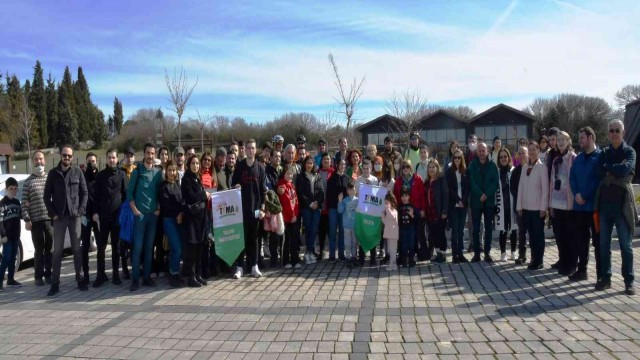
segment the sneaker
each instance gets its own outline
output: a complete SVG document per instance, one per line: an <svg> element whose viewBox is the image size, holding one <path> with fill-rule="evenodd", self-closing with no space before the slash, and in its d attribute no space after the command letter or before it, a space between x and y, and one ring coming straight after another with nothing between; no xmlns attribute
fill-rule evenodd
<svg viewBox="0 0 640 360"><path fill-rule="evenodd" d="M139 288L139 284L137 280L133 280L130 287L130 291L137 291Z"/></svg>
<svg viewBox="0 0 640 360"><path fill-rule="evenodd" d="M242 267L238 267L237 266L236 271L233 276L235 278L233 279L238 279L242 278L243 274L243 270Z"/></svg>
<svg viewBox="0 0 640 360"><path fill-rule="evenodd" d="M515 260L515 262L517 265L521 265L526 264L527 260L526 257L519 257L519 258Z"/></svg>
<svg viewBox="0 0 640 360"><path fill-rule="evenodd" d="M256 265L255 264L252 268L252 276L257 278L262 277L262 273L260 271L258 266Z"/></svg>
<svg viewBox="0 0 640 360"><path fill-rule="evenodd" d="M77 286L80 291L88 291L88 286L86 282L85 281L81 281L77 283Z"/></svg>
<svg viewBox="0 0 640 360"><path fill-rule="evenodd" d="M481 257L480 254L476 254L476 256L475 254L471 260L472 263L476 263L481 261Z"/></svg>
<svg viewBox="0 0 640 360"><path fill-rule="evenodd" d="M296 263L294 266L295 269L300 269L302 267L300 263Z"/></svg>
<svg viewBox="0 0 640 360"><path fill-rule="evenodd" d="M101 275L103 276L98 275L92 286L95 288L97 288L104 284L104 283L108 282L109 278L105 275Z"/></svg>
<svg viewBox="0 0 640 360"><path fill-rule="evenodd" d="M490 256L492 255L486 254L484 258L484 261L488 263L493 263L494 261L494 259Z"/></svg>
<svg viewBox="0 0 640 360"><path fill-rule="evenodd" d="M469 261L464 255L460 255L458 258L459 263L469 263Z"/></svg>
<svg viewBox="0 0 640 360"><path fill-rule="evenodd" d="M47 296L51 297L56 295L60 292L59 288L59 284L52 284L49 291L48 290Z"/></svg>
<svg viewBox="0 0 640 360"><path fill-rule="evenodd" d="M310 254L306 253L304 255L304 263L308 265L309 263L310 265L309 255Z"/></svg>
<svg viewBox="0 0 640 360"><path fill-rule="evenodd" d="M503 262L507 261L507 254L506 252L502 252L501 255L500 261Z"/></svg>
<svg viewBox="0 0 640 360"><path fill-rule="evenodd" d="M44 286L45 284L42 278L37 278L39 279L35 279L35 285L38 286Z"/></svg>
<svg viewBox="0 0 640 360"><path fill-rule="evenodd" d="M288 263L284 265L284 269L291 269L293 266L289 263Z"/></svg>
<svg viewBox="0 0 640 360"><path fill-rule="evenodd" d="M438 253L433 261L435 263L441 264L446 262L446 256L442 253Z"/></svg>
<svg viewBox="0 0 640 360"><path fill-rule="evenodd" d="M527 269L532 270L539 270L543 269L543 264L534 264L532 263L527 266Z"/></svg>
<svg viewBox="0 0 640 360"><path fill-rule="evenodd" d="M193 277L190 277L187 283L188 287L197 288L199 288L203 286L202 284Z"/></svg>
<svg viewBox="0 0 640 360"><path fill-rule="evenodd" d="M582 281L587 280L588 277L586 271L578 271L568 277L570 281Z"/></svg>
<svg viewBox="0 0 640 360"><path fill-rule="evenodd" d="M598 280L595 286L595 290L597 291L601 291L612 288L611 287L611 281L609 280Z"/></svg>
<svg viewBox="0 0 640 360"><path fill-rule="evenodd" d="M22 286L22 284L14 279L11 279L7 281L7 285L12 286Z"/></svg>
<svg viewBox="0 0 640 360"><path fill-rule="evenodd" d="M633 285L626 285L625 288L625 294L631 296L635 295L635 291Z"/></svg>
<svg viewBox="0 0 640 360"><path fill-rule="evenodd" d="M516 259L516 253L512 251L509 259L510 260L512 261Z"/></svg>
<svg viewBox="0 0 640 360"><path fill-rule="evenodd" d="M310 265L311 264L315 264L316 262L316 257L314 253L310 253L309 256Z"/></svg>
<svg viewBox="0 0 640 360"><path fill-rule="evenodd" d="M201 284L203 285L201 286L205 286L209 283L206 280L199 276L197 276L195 277L196 281L197 281Z"/></svg>
<svg viewBox="0 0 640 360"><path fill-rule="evenodd" d="M156 283L155 282L152 278L148 277L149 278L145 277L144 279L143 277L143 283L142 281L143 286L154 287L156 287Z"/></svg>

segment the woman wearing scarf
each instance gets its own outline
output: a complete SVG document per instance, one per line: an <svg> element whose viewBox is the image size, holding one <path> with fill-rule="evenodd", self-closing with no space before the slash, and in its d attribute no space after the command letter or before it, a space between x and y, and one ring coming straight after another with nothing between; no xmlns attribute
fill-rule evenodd
<svg viewBox="0 0 640 360"><path fill-rule="evenodd" d="M499 236L499 241L501 253L501 261L507 261L506 245L507 237L510 237L511 253L510 260L515 260L515 252L517 244L517 218L515 208L515 202L512 196L511 189L511 180L514 168L512 164L512 158L507 148L502 148L498 154L499 186L496 196L496 202L497 216L495 222L496 231L500 231Z"/></svg>

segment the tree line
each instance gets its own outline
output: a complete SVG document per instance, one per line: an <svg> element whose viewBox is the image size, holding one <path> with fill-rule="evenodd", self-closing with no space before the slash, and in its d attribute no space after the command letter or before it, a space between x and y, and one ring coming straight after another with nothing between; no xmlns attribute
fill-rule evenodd
<svg viewBox="0 0 640 360"><path fill-rule="evenodd" d="M65 68L62 81L58 82L50 72L45 82L43 66L38 60L33 69L33 78L25 80L23 84L16 75L0 74L0 142L10 143L17 150L27 150L27 144L34 148L43 148L58 147L66 143L76 146L81 142L92 141L98 149L109 135L119 132L123 123L122 104L116 97L114 101L114 114L110 115L107 123L103 112L92 102L88 83L85 77L82 67L78 67L75 81L72 77L69 67Z"/></svg>

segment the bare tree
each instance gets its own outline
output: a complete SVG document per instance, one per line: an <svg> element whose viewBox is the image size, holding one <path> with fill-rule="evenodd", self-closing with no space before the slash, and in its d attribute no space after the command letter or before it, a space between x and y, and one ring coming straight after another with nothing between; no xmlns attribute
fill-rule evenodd
<svg viewBox="0 0 640 360"><path fill-rule="evenodd" d="M407 90L400 94L394 92L391 98L385 102L385 109L387 113L401 120L401 121L393 125L394 129L388 129L393 133L408 133L417 129L420 120L429 113L437 111L430 108L427 98L421 94L419 90L415 90L411 92Z"/></svg>
<svg viewBox="0 0 640 360"><path fill-rule="evenodd" d="M214 118L217 118L217 114L213 116L205 115L206 116L202 117L197 108L195 108L198 118L199 119L194 120L198 129L200 133L201 141L201 151L204 152L204 136L205 130L209 127L211 123Z"/></svg>
<svg viewBox="0 0 640 360"><path fill-rule="evenodd" d="M187 75L182 67L178 73L175 68L171 79L165 67L165 78L167 87L170 93L170 100L174 107L171 110L177 113L178 119L178 125L177 129L178 139L178 146L181 146L181 119L192 93L198 82L197 77L193 86L189 85Z"/></svg>
<svg viewBox="0 0 640 360"><path fill-rule="evenodd" d="M615 94L615 100L618 106L624 109L626 104L627 104L640 99L640 85L626 85L620 90Z"/></svg>
<svg viewBox="0 0 640 360"><path fill-rule="evenodd" d="M19 120L19 125L22 133L26 139L27 149L29 156L28 166L29 173L32 170L31 157L30 158L31 150L30 144L31 132L34 124L35 118L34 114L29 107L27 102L27 98L24 93L21 93L20 99Z"/></svg>
<svg viewBox="0 0 640 360"><path fill-rule="evenodd" d="M356 108L356 104L363 92L363 88L362 87L367 76L362 77L359 82L356 77L353 80L348 91L345 88L339 75L338 69L333 56L330 52L328 58L336 79L335 83L340 96L335 98L340 107L345 109L338 111L346 116L346 136L348 136L351 123Z"/></svg>

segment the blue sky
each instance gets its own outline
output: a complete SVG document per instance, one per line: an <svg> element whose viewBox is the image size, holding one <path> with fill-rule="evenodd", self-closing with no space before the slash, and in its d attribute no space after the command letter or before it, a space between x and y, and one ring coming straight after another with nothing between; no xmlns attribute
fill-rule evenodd
<svg viewBox="0 0 640 360"><path fill-rule="evenodd" d="M640 83L640 27L634 14L640 13L640 1L593 1L510 0L486 1L272 1L268 2L224 1L16 1L5 4L2 14L0 71L18 74L22 82L31 77L36 58L59 81L66 64L74 71L82 65L94 100L106 114L111 114L114 95L123 101L125 116L145 107L170 107L163 70L183 66L191 80L199 79L185 117L194 116L196 106L201 114L241 116L250 121L262 122L291 111L306 111L321 116L337 108L334 98L337 94L327 56L332 51L343 79L366 76L363 95L355 117L360 121L367 121L385 113L385 102L395 93L418 91L432 103L451 105L467 105L480 112L501 102L521 109L537 97L569 92L602 97L612 103L614 93L624 85Z"/></svg>

